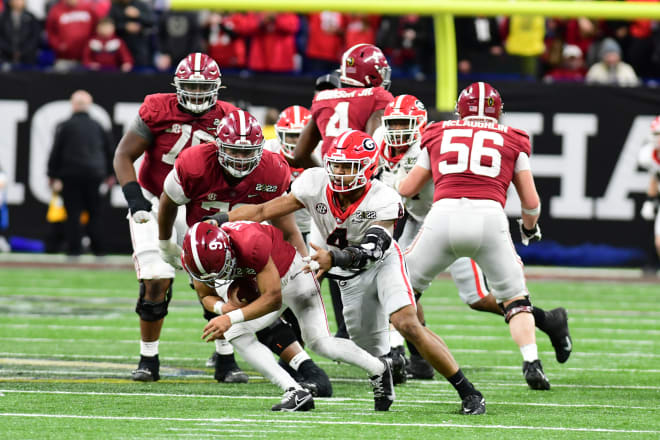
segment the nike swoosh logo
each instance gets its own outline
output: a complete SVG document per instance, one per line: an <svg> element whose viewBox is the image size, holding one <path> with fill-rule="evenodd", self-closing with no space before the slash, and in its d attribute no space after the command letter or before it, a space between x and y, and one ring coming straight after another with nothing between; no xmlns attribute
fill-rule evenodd
<svg viewBox="0 0 660 440"><path fill-rule="evenodd" d="M306 400L305 398L301 399L296 395L294 399L295 401L295 405L297 406L302 403Z"/></svg>
<svg viewBox="0 0 660 440"><path fill-rule="evenodd" d="M250 198L258 196L257 194L248 194L247 197Z"/></svg>
<svg viewBox="0 0 660 440"><path fill-rule="evenodd" d="M573 350L572 349L572 345L570 340L567 336L566 338L566 342L564 346L564 350L569 351Z"/></svg>

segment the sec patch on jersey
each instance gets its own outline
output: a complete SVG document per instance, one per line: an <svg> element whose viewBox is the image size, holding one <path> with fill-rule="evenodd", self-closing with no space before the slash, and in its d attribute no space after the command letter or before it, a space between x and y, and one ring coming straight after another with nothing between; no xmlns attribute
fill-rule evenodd
<svg viewBox="0 0 660 440"><path fill-rule="evenodd" d="M229 302L238 307L241 307L252 302L260 296L259 290L255 280L251 278L238 278L230 284L227 294Z"/></svg>

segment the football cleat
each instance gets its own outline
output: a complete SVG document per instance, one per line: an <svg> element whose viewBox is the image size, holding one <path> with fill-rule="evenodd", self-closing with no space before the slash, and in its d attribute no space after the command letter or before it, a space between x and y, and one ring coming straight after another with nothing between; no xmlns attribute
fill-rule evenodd
<svg viewBox="0 0 660 440"><path fill-rule="evenodd" d="M333 392L332 385L328 376L324 370L322 369L311 360L305 360L300 366L297 374L303 378L299 382L301 386L311 392L314 397L331 397Z"/></svg>
<svg viewBox="0 0 660 440"><path fill-rule="evenodd" d="M213 368L215 367L218 356L218 353L214 351L212 355L207 359L206 364L205 364L207 368Z"/></svg>
<svg viewBox="0 0 660 440"><path fill-rule="evenodd" d="M374 395L375 411L387 411L392 404L395 398L395 395L391 369L389 359L386 360L382 359L381 360L386 368L382 374L370 377L370 381L372 386Z"/></svg>
<svg viewBox="0 0 660 440"><path fill-rule="evenodd" d="M540 390L550 390L550 383L547 377L545 376L540 360L537 360L530 362L525 361L523 364L523 373L526 381L531 389Z"/></svg>
<svg viewBox="0 0 660 440"><path fill-rule="evenodd" d="M405 350L403 346L393 348L388 356L391 360L393 381L393 385L397 385L405 383L407 379L406 366L408 361L405 356Z"/></svg>
<svg viewBox="0 0 660 440"><path fill-rule="evenodd" d="M567 317L567 312L564 308L560 307L555 309L551 310L546 313L544 329L541 329L549 335L549 337L555 351L557 362L562 363L567 361L572 351L572 341L569 332Z"/></svg>
<svg viewBox="0 0 660 440"><path fill-rule="evenodd" d="M486 413L486 407L485 400L483 396L480 392L475 390L475 394L468 395L465 399L462 400L461 413L465 415L478 415Z"/></svg>
<svg viewBox="0 0 660 440"><path fill-rule="evenodd" d="M132 380L136 381L145 382L151 382L160 380L159 371L159 363L158 354L152 357L148 356L141 356L140 359L139 364L137 369L132 371Z"/></svg>
<svg viewBox="0 0 660 440"><path fill-rule="evenodd" d="M228 383L247 383L249 379L247 374L240 369L233 358L229 361L221 362L222 358L218 355L216 358L214 378L219 382Z"/></svg>
<svg viewBox="0 0 660 440"><path fill-rule="evenodd" d="M433 379L435 371L433 367L424 359L420 355L416 354L411 354L410 361L406 367L406 371L408 378L415 379Z"/></svg>
<svg viewBox="0 0 660 440"><path fill-rule="evenodd" d="M272 411L292 412L297 411L308 411L315 408L313 398L311 393L304 389L289 388L285 393L280 403L272 406Z"/></svg>

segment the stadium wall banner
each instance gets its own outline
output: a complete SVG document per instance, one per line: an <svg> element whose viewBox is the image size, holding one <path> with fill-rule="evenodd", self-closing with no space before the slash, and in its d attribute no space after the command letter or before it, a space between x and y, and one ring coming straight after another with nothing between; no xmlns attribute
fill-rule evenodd
<svg viewBox="0 0 660 440"><path fill-rule="evenodd" d="M647 253L652 247L652 225L640 218L639 213L648 181L646 172L637 166L637 155L649 131L650 122L660 109L660 90L645 88L618 88L572 84L543 84L507 81L491 81L502 94L505 111L502 122L529 131L533 146L532 167L542 202L541 224L545 238L570 247L587 243L642 250ZM145 94L174 91L171 74L63 73L22 72L2 74L0 85L0 165L9 179L6 194L10 217L8 234L42 240L49 233L45 217L51 194L47 184L46 167L56 125L70 116L69 95L78 88L88 90L95 99L91 115L112 132L117 142L135 116ZM314 78L265 75L249 76L224 73L220 97L249 110L263 122L267 107L281 109L292 104L311 105ZM130 253L130 244L126 215L126 205L119 187L115 186L108 193L105 214L105 228L114 253ZM394 81L392 92L415 94L432 109L435 90L432 82ZM520 216L519 200L511 188L506 211L512 218Z"/></svg>

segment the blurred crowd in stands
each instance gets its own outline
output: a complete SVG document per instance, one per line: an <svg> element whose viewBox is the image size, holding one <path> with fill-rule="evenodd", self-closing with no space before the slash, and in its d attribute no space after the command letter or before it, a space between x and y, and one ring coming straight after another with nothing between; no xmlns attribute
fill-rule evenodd
<svg viewBox="0 0 660 440"><path fill-rule="evenodd" d="M166 0L0 0L0 60L3 70L32 69L67 71L78 69L135 71L169 71L188 53L201 50L216 58L223 71L319 74L335 69L344 50L358 43L371 43L381 47L389 59L395 77L411 77L421 81L433 73L435 62L433 24L431 17L418 15L384 16L340 13L328 11L304 15L266 12L238 13L222 11L175 11L167 9ZM561 20L536 16L513 16L509 17L456 17L455 24L459 75L468 80L485 74L554 81L582 81L630 86L660 78L660 24L654 20L608 21L583 18Z"/></svg>

